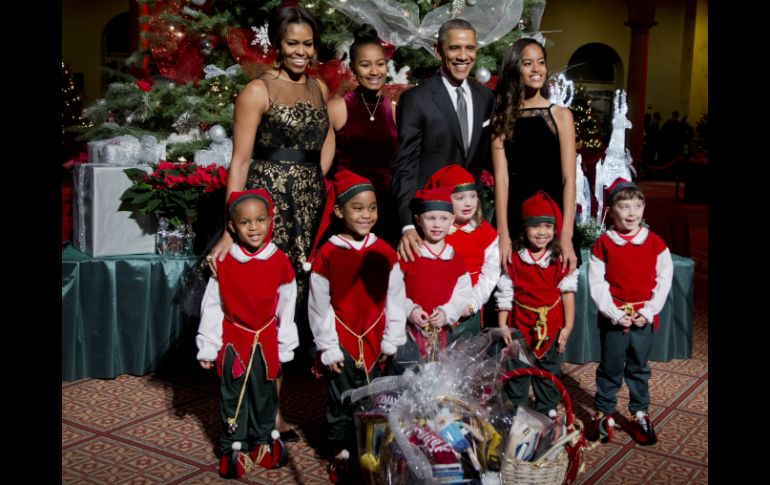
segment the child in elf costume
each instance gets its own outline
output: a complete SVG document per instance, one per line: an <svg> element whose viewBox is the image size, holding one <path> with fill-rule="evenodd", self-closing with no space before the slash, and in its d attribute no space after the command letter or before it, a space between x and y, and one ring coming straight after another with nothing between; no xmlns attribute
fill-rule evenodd
<svg viewBox="0 0 770 485"><path fill-rule="evenodd" d="M478 334L482 327L482 311L497 283L500 276L499 251L499 237L496 231L488 222L484 220L475 181L472 175L458 164L451 164L440 169L431 176L426 184L426 189L441 187L451 188L452 192L451 196L455 219L446 240L463 258L471 279L473 295L457 324L448 332L448 343L452 342L463 336L470 337Z"/></svg>
<svg viewBox="0 0 770 485"><path fill-rule="evenodd" d="M507 346L512 342L509 326L518 329L535 359L533 366L547 371L560 378L561 355L564 351L573 326L575 313L574 294L577 289L578 270L570 274L565 273L559 260L560 251L556 228L562 227L562 215L558 205L542 190L522 203L522 222L523 230L513 245L514 253L498 283L496 298L498 313L498 324L503 330L503 338ZM544 379L524 377L507 381L505 391L515 406L526 404L528 400L530 380L534 390L537 411L555 418L560 395L553 383ZM524 366L518 359L506 360L508 370Z"/></svg>
<svg viewBox="0 0 770 485"><path fill-rule="evenodd" d="M658 327L658 316L666 301L673 279L673 265L670 252L661 238L642 225L645 202L644 195L638 186L619 177L609 186L607 206L614 225L596 241L591 251L588 276L590 293L600 313L599 319L602 359L596 371L596 386L595 405L597 411L586 431L586 439L611 441L618 392L624 379L629 389L629 411L635 416L628 431L632 438L641 445L653 445L657 439L648 411L650 401L648 383L651 372L648 361L652 345L653 333Z"/></svg>
<svg viewBox="0 0 770 485"><path fill-rule="evenodd" d="M199 350L197 358L204 369L216 368L220 378L221 415L225 428L220 441L221 456L219 474L226 478L240 478L255 463L267 469L283 466L287 461L286 452L278 431L274 429L278 402L275 379L280 376L280 364L291 361L299 341L294 315L297 290L294 272L287 256L271 242L273 222L273 203L265 188L231 193L227 201L228 219L227 227L236 242L222 262L217 265L217 276L210 279L202 300L201 317L196 342Z"/></svg>
<svg viewBox="0 0 770 485"><path fill-rule="evenodd" d="M328 471L332 483L351 482L352 478L349 460L351 447L356 450L353 416L355 405L339 399L344 391L366 385L373 379L380 376L386 360L406 341L405 328L405 297L403 275L394 250L384 241L370 231L377 221L377 203L374 188L370 181L347 170L339 170L335 176L333 214L343 225L340 233L330 237L313 258L310 280L309 321L321 362L329 371L329 398L326 412L330 445L335 454Z"/></svg>
<svg viewBox="0 0 770 485"><path fill-rule="evenodd" d="M436 360L438 353L448 345L448 334L457 323L473 300L473 288L464 259L445 239L455 219L451 196L452 188L442 187L434 189L418 190L412 203L417 226L423 240L414 262L400 261L405 279L407 305L409 345L416 346L419 359Z"/></svg>

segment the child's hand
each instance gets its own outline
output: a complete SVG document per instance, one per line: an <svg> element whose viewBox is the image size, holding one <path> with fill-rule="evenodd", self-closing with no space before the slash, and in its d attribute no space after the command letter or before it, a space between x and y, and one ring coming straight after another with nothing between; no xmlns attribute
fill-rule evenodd
<svg viewBox="0 0 770 485"><path fill-rule="evenodd" d="M462 317L467 317L471 316L474 312L473 311L472 305L469 304L466 308L462 315Z"/></svg>
<svg viewBox="0 0 770 485"><path fill-rule="evenodd" d="M631 317L627 315L625 315L620 319L618 321L618 325L620 325L624 327L630 327L633 323L633 321Z"/></svg>
<svg viewBox="0 0 770 485"><path fill-rule="evenodd" d="M502 337L504 342L506 346L510 346L512 343L512 339L511 335L510 328L506 326L501 326L502 333Z"/></svg>
<svg viewBox="0 0 770 485"><path fill-rule="evenodd" d="M433 313L429 318L429 322L433 327L438 328L445 326L447 322L446 315L444 311L440 309L436 309Z"/></svg>
<svg viewBox="0 0 770 485"><path fill-rule="evenodd" d="M198 362L200 363L200 365L202 368L207 370L213 368L215 362L202 360Z"/></svg>
<svg viewBox="0 0 770 485"><path fill-rule="evenodd" d="M380 356L378 360L379 363L383 363L387 361L388 359L389 358L393 356L385 354L380 354Z"/></svg>
<svg viewBox="0 0 770 485"><path fill-rule="evenodd" d="M430 316L423 310L421 306L417 305L412 311L409 316L409 321L417 326L422 327L426 325Z"/></svg>
<svg viewBox="0 0 770 485"><path fill-rule="evenodd" d="M643 327L648 323L645 317L639 313L637 311L632 318L632 320L633 324L639 327Z"/></svg>
<svg viewBox="0 0 770 485"><path fill-rule="evenodd" d="M339 362L334 362L328 365L327 368L332 372L339 374L341 374L343 370L344 365L344 361L337 361Z"/></svg>
<svg viewBox="0 0 770 485"><path fill-rule="evenodd" d="M563 327L559 335L557 342L557 352L562 353L565 351L568 340L572 330L572 327Z"/></svg>

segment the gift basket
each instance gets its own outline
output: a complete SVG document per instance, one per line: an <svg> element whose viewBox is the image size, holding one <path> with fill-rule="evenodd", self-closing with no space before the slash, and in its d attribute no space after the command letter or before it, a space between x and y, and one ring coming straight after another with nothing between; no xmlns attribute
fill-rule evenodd
<svg viewBox="0 0 770 485"><path fill-rule="evenodd" d="M484 404L493 389L498 372L495 360L488 357L486 351L490 343L489 336L483 335L472 339L460 340L441 352L435 362L422 362L406 370L403 375L375 379L370 385L343 393L343 399L350 395L352 402L369 396L364 408L355 415L359 449L359 464L368 482L374 484L468 483L490 472L496 474L500 466L503 436L492 424L500 413L495 406Z"/></svg>
<svg viewBox="0 0 770 485"><path fill-rule="evenodd" d="M510 436L503 456L500 471L502 483L523 483L537 485L548 485L571 484L581 469L582 454L585 443L582 423L574 418L571 400L562 383L552 374L544 370L533 368L522 368L507 372L498 378L500 383L522 376L534 376L547 379L554 383L564 401L566 422L561 431L555 421L527 408L520 408L512 426Z"/></svg>
<svg viewBox="0 0 770 485"><path fill-rule="evenodd" d="M377 378L367 386L344 392L342 399L349 397L354 402L367 398L355 416L358 446L358 463L368 484L494 484L505 483L561 483L572 473L573 480L579 466L582 435L572 415L571 402L560 382L554 378L565 402L567 413L561 420L547 418L521 406L516 416L500 389L505 380L522 375L548 376L542 371L527 368L505 373L501 366L501 359L491 351L496 335L493 331L455 342L440 353L435 362L421 362L406 370L403 375ZM530 453L524 455L517 439L524 422L534 429L533 419L539 420L541 430L537 443L528 442ZM543 460L530 462L525 460L541 456ZM548 481L541 480L548 471ZM515 342L507 351L517 348Z"/></svg>

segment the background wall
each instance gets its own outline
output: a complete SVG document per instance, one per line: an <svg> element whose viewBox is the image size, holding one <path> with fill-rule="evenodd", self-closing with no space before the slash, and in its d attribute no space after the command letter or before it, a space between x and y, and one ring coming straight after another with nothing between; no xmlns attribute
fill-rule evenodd
<svg viewBox="0 0 770 485"><path fill-rule="evenodd" d="M650 31L646 104L649 112L660 111L664 121L669 118L672 110L679 110L682 116L689 113L692 124L708 111L708 0L656 0L655 18L658 23ZM558 30L544 35L552 44L548 46L549 70L562 69L566 67L571 56L579 47L592 42L604 43L614 49L622 60L624 73L623 84L614 88L626 88L630 42L630 28L623 24L628 18L627 2L607 0L548 0L541 24L541 31ZM598 87L589 85L588 89Z"/></svg>
<svg viewBox="0 0 770 485"><path fill-rule="evenodd" d="M100 97L103 90L101 78L102 38L103 31L108 22L117 15L129 11L129 0L62 0L62 62L71 65L73 73L83 73L84 100L86 105L94 101Z"/></svg>

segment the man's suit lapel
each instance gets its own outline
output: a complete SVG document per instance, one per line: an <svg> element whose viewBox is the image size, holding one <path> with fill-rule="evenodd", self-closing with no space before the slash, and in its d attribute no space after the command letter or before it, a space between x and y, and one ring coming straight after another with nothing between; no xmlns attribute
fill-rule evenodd
<svg viewBox="0 0 770 485"><path fill-rule="evenodd" d="M483 114L484 104L482 101L482 91L475 83L469 80L469 84L473 102L473 129L467 157L469 161L472 158L478 146L481 136L484 113Z"/></svg>
<svg viewBox="0 0 770 485"><path fill-rule="evenodd" d="M462 141L462 136L456 112L451 99L441 78L440 74L431 77L431 90L433 94L433 101L446 118L448 122L461 153L465 153Z"/></svg>

